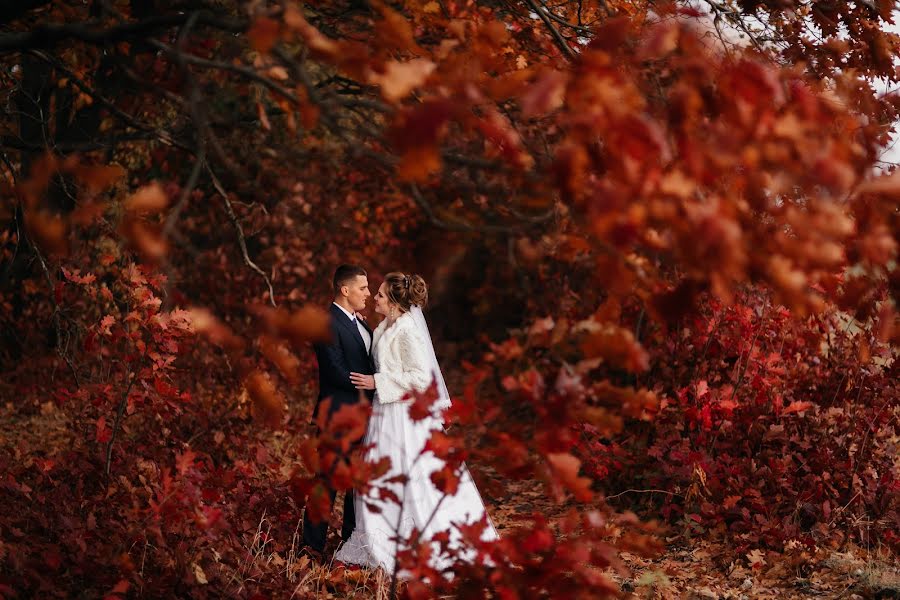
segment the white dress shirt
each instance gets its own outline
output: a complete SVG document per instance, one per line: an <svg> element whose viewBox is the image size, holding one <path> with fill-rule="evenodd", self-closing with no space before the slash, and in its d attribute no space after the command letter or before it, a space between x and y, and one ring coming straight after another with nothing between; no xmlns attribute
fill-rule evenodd
<svg viewBox="0 0 900 600"><path fill-rule="evenodd" d="M356 326L365 345L367 352L370 352L371 346L371 339L367 330L359 321L354 314L350 313L344 308L335 302L332 303L339 308Z"/></svg>

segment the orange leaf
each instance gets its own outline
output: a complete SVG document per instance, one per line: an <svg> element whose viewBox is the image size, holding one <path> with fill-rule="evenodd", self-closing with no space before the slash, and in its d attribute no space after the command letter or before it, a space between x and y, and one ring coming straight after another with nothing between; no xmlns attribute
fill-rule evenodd
<svg viewBox="0 0 900 600"><path fill-rule="evenodd" d="M423 84L434 70L436 65L430 60L423 58L419 58L408 61L388 61L382 73L370 73L369 82L380 86L382 94L386 100L393 102L403 99L414 89Z"/></svg>
<svg viewBox="0 0 900 600"><path fill-rule="evenodd" d="M585 358L601 357L615 366L621 367L633 372L640 372L646 370L649 366L649 356L642 346L636 341L632 332L624 328L608 324L602 324L589 318L577 325L577 331L585 332L580 341L580 346Z"/></svg>
<svg viewBox="0 0 900 600"><path fill-rule="evenodd" d="M875 194L889 195L893 196L900 195L900 170L893 173L864 182L858 186L857 191L860 195L868 193Z"/></svg>
<svg viewBox="0 0 900 600"><path fill-rule="evenodd" d="M318 473L320 469L320 464L317 443L318 442L314 439L309 438L302 441L300 445L300 454L304 463L311 473Z"/></svg>
<svg viewBox="0 0 900 600"><path fill-rule="evenodd" d="M281 422L284 411L284 401L267 375L259 371L254 371L245 379L244 384L249 394L253 400L256 411L256 416L272 427L277 427Z"/></svg>
<svg viewBox="0 0 900 600"><path fill-rule="evenodd" d="M246 35L254 49L261 53L268 53L276 44L280 36L280 26L278 22L266 17L261 17L256 20L250 28Z"/></svg>
<svg viewBox="0 0 900 600"><path fill-rule="evenodd" d="M412 24L401 14L390 8L379 0L373 0L369 3L381 13L382 19L376 25L376 34L379 43L382 47L415 53L419 53L420 49L415 40Z"/></svg>
<svg viewBox="0 0 900 600"><path fill-rule="evenodd" d="M141 188L134 193L125 201L124 206L125 210L131 213L155 213L164 209L168 204L169 198L159 183L155 182Z"/></svg>
<svg viewBox="0 0 900 600"><path fill-rule="evenodd" d="M811 402L807 401L793 401L782 411L782 415L796 413L801 413L813 407L815 405Z"/></svg>
<svg viewBox="0 0 900 600"><path fill-rule="evenodd" d="M414 421L420 421L433 415L433 408L434 404L438 398L437 388L434 382L423 392L412 391L413 402L409 407L409 412L410 418Z"/></svg>
<svg viewBox="0 0 900 600"><path fill-rule="evenodd" d="M109 187L124 177L126 173L125 169L117 165L80 165L72 169L72 174L85 185L90 193L96 193Z"/></svg>
<svg viewBox="0 0 900 600"><path fill-rule="evenodd" d="M295 355L290 352L283 344L268 336L264 335L260 337L260 349L263 354L269 361L273 363L288 383L295 384L299 382L299 376L300 362Z"/></svg>
<svg viewBox="0 0 900 600"><path fill-rule="evenodd" d="M261 102L257 102L257 114L260 121L261 127L266 131L271 131L271 124L267 115L265 108Z"/></svg>
<svg viewBox="0 0 900 600"><path fill-rule="evenodd" d="M211 313L208 309L202 308L194 308L187 311L187 315L194 332L201 334L208 338L210 342L227 350L232 351L239 351L244 347L244 343L242 339L232 333L231 329L224 324Z"/></svg>
<svg viewBox="0 0 900 600"><path fill-rule="evenodd" d="M532 117L544 115L562 106L565 96L566 86L568 78L566 74L555 70L545 70L538 76L536 80L525 92L520 99L523 115L527 117Z"/></svg>
<svg viewBox="0 0 900 600"><path fill-rule="evenodd" d="M400 162L397 167L397 176L402 181L423 182L427 181L428 177L441 169L442 162L437 148L433 146L423 146L414 148L403 153Z"/></svg>
<svg viewBox="0 0 900 600"><path fill-rule="evenodd" d="M119 231L130 243L133 248L147 261L153 263L159 262L166 254L168 250L168 244L161 234L161 228L157 225L146 224L133 218L123 220Z"/></svg>
<svg viewBox="0 0 900 600"><path fill-rule="evenodd" d="M552 469L554 476L563 486L574 494L577 500L587 502L592 499L593 494L590 488L591 482L590 478L579 477L580 460L571 454L565 453L552 453L547 455L547 459Z"/></svg>
<svg viewBox="0 0 900 600"><path fill-rule="evenodd" d="M55 215L43 210L38 211L26 211L25 216L26 227L29 235L42 250L51 255L68 255L69 244L68 240L69 228L68 223L59 215Z"/></svg>
<svg viewBox="0 0 900 600"><path fill-rule="evenodd" d="M261 315L270 331L273 335L284 338L296 347L302 347L309 342L327 342L331 340L330 315L320 307L313 305L306 305L292 313L279 309L273 309L266 307L255 308L256 313Z"/></svg>

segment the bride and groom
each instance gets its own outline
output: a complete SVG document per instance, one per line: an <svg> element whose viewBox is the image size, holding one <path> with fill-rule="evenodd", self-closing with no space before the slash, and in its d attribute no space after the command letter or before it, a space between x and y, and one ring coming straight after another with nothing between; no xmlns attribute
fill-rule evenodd
<svg viewBox="0 0 900 600"><path fill-rule="evenodd" d="M406 540L415 529L423 541L449 536L451 549L457 549L460 557L472 556L464 550L458 527L487 519L481 539L488 542L498 537L471 476L463 466L456 494L443 494L431 482L431 474L444 468L444 462L424 448L433 431L444 427L438 415L415 421L409 416L408 392L426 390L434 381L438 391L435 414L450 405L450 398L439 367L422 309L428 301L427 287L422 277L398 272L388 273L374 297L375 311L385 317L373 332L359 315L370 295L366 271L359 267L344 264L335 271L333 282L335 298L331 308L332 342L315 346L319 367L320 392L314 418L324 398L331 398L329 417L342 406L360 401L361 391L372 404L372 413L362 443L368 460L377 461L387 456L392 468L374 484L392 491L399 503L387 494L364 496L349 491L345 494L341 546L333 558L339 562L394 571L398 540ZM305 547L321 557L325 545L328 519L316 524L304 515L303 540ZM454 558L433 553L432 566L442 569ZM336 491L330 491L333 504Z"/></svg>

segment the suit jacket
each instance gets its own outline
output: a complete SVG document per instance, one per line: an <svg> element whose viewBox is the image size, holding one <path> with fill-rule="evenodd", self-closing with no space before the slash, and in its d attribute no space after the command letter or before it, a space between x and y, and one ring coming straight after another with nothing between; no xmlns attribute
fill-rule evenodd
<svg viewBox="0 0 900 600"><path fill-rule="evenodd" d="M371 330L365 322L360 320L370 339L370 351L366 350L365 344L356 326L339 307L332 304L330 308L331 318L332 342L328 344L315 344L314 347L317 358L319 378L319 394L313 417L315 419L322 401L326 398L331 398L329 417L345 404L353 404L358 401L360 391L354 387L350 380L350 372L374 375L374 365L371 350L374 346ZM365 394L371 402L374 395L374 390L366 390Z"/></svg>

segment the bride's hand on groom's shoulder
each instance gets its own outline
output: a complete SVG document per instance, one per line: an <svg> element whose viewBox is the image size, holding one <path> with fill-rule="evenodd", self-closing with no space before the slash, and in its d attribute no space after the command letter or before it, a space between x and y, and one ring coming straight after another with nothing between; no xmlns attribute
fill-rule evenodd
<svg viewBox="0 0 900 600"><path fill-rule="evenodd" d="M356 312L355 315L357 318L367 322L367 320L366 316L358 312Z"/></svg>
<svg viewBox="0 0 900 600"><path fill-rule="evenodd" d="M351 382L357 389L364 390L372 390L376 389L374 376L351 372L350 377Z"/></svg>

